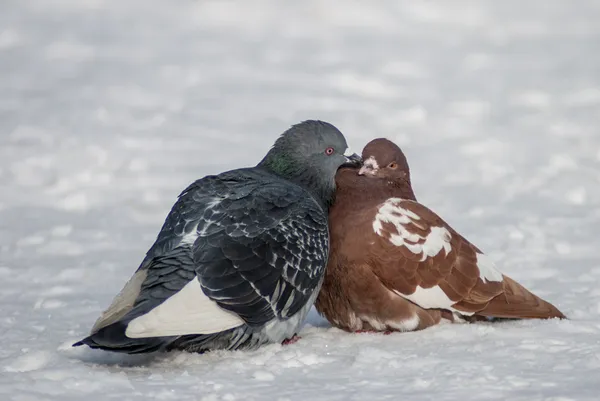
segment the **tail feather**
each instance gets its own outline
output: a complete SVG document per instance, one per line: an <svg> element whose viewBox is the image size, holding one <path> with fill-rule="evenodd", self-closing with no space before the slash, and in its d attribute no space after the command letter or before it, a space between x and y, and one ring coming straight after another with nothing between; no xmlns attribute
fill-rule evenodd
<svg viewBox="0 0 600 401"><path fill-rule="evenodd" d="M565 315L553 305L532 293L524 287L509 277L504 275L504 292L494 298L482 309L476 312L477 315L498 318L520 318L524 319L528 318L541 319L557 318L566 319Z"/></svg>
<svg viewBox="0 0 600 401"><path fill-rule="evenodd" d="M145 353L163 350L175 339L172 337L139 338L135 339L125 336L126 324L120 321L105 327L76 343L72 346L88 345L90 348L129 354Z"/></svg>

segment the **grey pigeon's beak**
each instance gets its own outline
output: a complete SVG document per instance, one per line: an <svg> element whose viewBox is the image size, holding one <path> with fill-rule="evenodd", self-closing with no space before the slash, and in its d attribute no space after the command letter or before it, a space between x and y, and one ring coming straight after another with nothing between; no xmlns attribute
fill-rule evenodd
<svg viewBox="0 0 600 401"><path fill-rule="evenodd" d="M362 158L358 155L356 153L352 153L348 148L347 151L343 154L346 159L345 163L342 164L342 167L358 167L362 166Z"/></svg>

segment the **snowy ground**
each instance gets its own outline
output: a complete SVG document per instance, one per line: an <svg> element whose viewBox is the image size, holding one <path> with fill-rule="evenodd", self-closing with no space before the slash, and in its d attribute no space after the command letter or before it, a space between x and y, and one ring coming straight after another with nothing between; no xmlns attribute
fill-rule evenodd
<svg viewBox="0 0 600 401"><path fill-rule="evenodd" d="M0 19L0 400L377 400L382 399L489 400L597 400L600 393L600 23L600 4L596 1L389 1L370 4L344 1L256 2L60 0L3 0ZM386 136L404 146L412 165L417 196L495 259L503 271L561 308L573 320L489 325L443 325L422 332L390 335L349 335L331 328L313 312L297 344L284 347L273 345L252 353L170 354L146 358L127 358L68 346L82 337L140 262L179 191L196 177L258 162L278 134L294 122L318 117L338 125L357 151L373 137Z"/></svg>

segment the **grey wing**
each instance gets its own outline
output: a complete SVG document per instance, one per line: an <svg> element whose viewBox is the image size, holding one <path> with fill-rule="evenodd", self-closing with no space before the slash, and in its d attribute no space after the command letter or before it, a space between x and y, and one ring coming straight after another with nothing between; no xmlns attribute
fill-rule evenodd
<svg viewBox="0 0 600 401"><path fill-rule="evenodd" d="M317 290L323 275L328 255L328 234L326 218L318 208L309 208L297 204L298 200L293 198L293 202L283 206L276 206L271 202L263 202L272 208L264 216L259 213L255 214L253 209L230 211L230 219L244 223L231 230L226 230L226 236L212 233L200 235L194 246L194 259L203 292L223 308L235 313L251 326L260 326L275 318L283 320L295 315L306 304L313 293ZM276 216L285 209L286 218L280 219L276 218L263 225L264 229L256 230L257 222L267 216Z"/></svg>

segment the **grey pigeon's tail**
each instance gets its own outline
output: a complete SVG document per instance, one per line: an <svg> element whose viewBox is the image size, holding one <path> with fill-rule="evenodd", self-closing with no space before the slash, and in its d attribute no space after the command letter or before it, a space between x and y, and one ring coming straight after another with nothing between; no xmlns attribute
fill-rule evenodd
<svg viewBox="0 0 600 401"><path fill-rule="evenodd" d="M99 349L116 352L132 354L159 351L164 349L175 339L172 337L136 338L128 338L125 334L127 324L121 321L119 321L101 329L73 345L74 346L88 345L91 349Z"/></svg>
<svg viewBox="0 0 600 401"><path fill-rule="evenodd" d="M76 343L72 346L86 345L93 349L100 349L108 351L131 354L146 353L158 351L165 351L182 350L190 352L202 353L211 349L255 349L266 342L266 338L262 335L260 330L256 331L249 327L236 328L217 333L162 337L144 338L133 339L125 336L126 323L117 322L106 327Z"/></svg>

